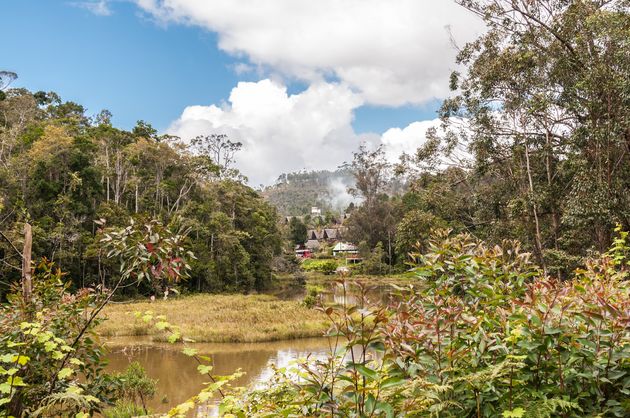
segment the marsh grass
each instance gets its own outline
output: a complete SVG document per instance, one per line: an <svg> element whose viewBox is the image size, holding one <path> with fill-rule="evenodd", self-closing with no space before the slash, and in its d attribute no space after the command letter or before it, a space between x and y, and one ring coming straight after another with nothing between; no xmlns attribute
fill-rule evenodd
<svg viewBox="0 0 630 418"><path fill-rule="evenodd" d="M285 301L269 295L209 295L205 294L183 297L166 301L124 303L108 306L102 313L107 320L102 323L97 330L101 336L136 336L151 335L157 342L163 337L154 328L134 316L134 312L152 311L156 315L165 315L170 323L180 326L184 335L198 342L256 342L322 336L328 325L325 315L315 310L307 308L298 301Z"/></svg>

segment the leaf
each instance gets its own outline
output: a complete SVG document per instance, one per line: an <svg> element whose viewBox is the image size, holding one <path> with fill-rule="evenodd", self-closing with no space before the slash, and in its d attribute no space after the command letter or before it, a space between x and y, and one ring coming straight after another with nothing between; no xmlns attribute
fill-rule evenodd
<svg viewBox="0 0 630 418"><path fill-rule="evenodd" d="M13 354L5 354L0 356L0 362L7 363L12 363L15 361L13 360L15 355Z"/></svg>
<svg viewBox="0 0 630 418"><path fill-rule="evenodd" d="M15 355L13 359L13 362L17 362L17 364L24 366L30 359L30 357L22 355Z"/></svg>
<svg viewBox="0 0 630 418"><path fill-rule="evenodd" d="M58 373L58 378L60 379L64 379L69 377L74 373L73 369L69 368L62 368Z"/></svg>
<svg viewBox="0 0 630 418"><path fill-rule="evenodd" d="M363 376L369 379L374 380L376 379L378 375L376 371L369 368L361 364L352 364L351 367L353 367Z"/></svg>
<svg viewBox="0 0 630 418"><path fill-rule="evenodd" d="M70 363L77 366L81 366L85 364L84 362L76 358L71 358L70 361Z"/></svg>
<svg viewBox="0 0 630 418"><path fill-rule="evenodd" d="M171 326L170 325L168 322L164 321L160 321L155 324L155 328L156 328L159 330L163 330Z"/></svg>
<svg viewBox="0 0 630 418"><path fill-rule="evenodd" d="M525 410L522 408L518 407L510 411L504 411L501 415L505 418L521 418L525 415Z"/></svg>
<svg viewBox="0 0 630 418"><path fill-rule="evenodd" d="M386 389L402 385L402 384L406 383L406 379L402 378L403 377L393 376L395 377L390 377L382 381L381 386L380 384L381 389Z"/></svg>
<svg viewBox="0 0 630 418"><path fill-rule="evenodd" d="M197 349L187 347L182 350L183 351L181 352L187 356L192 357L196 355L197 355L198 351Z"/></svg>
<svg viewBox="0 0 630 418"><path fill-rule="evenodd" d="M198 365L197 370L198 370L200 374L205 375L209 374L213 369L214 368L210 365Z"/></svg>

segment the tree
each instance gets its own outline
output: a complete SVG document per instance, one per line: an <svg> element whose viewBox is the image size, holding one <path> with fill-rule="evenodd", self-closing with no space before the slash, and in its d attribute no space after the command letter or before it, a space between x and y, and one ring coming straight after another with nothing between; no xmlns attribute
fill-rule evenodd
<svg viewBox="0 0 630 418"><path fill-rule="evenodd" d="M396 249L397 253L404 257L413 252L421 252L425 249L429 239L433 230L448 227L445 221L430 213L416 209L406 213L396 228Z"/></svg>
<svg viewBox="0 0 630 418"><path fill-rule="evenodd" d="M522 239L534 252L544 268L549 251L582 254L590 247L603 251L610 241L610 232L616 221L629 225L630 152L628 147L630 136L630 103L627 98L630 90L629 30L630 18L628 1L498 0L458 0L459 4L481 17L489 28L486 33L460 50L457 61L467 69L463 75L456 72L451 75L451 88L459 93L444 102L440 113L445 125L440 137L431 138L431 144L440 138L442 147L434 147L434 151L447 153L458 144L467 145L474 159L474 166L466 181L471 185L472 193L484 200L485 210L479 201L472 224L484 235L494 238L495 234ZM420 160L430 160L434 155L425 149L416 156Z"/></svg>
<svg viewBox="0 0 630 418"><path fill-rule="evenodd" d="M296 245L303 245L307 238L307 228L303 221L296 217L292 217L289 223L289 230L290 240Z"/></svg>
<svg viewBox="0 0 630 418"><path fill-rule="evenodd" d="M242 147L242 142L232 142L225 134L210 134L212 135L198 136L191 140L192 146L199 152L210 157L215 164L219 167L219 174L220 178L233 178L239 176L238 171L231 167L235 162L235 155Z"/></svg>
<svg viewBox="0 0 630 418"><path fill-rule="evenodd" d="M399 201L390 198L383 192L390 175L390 165L386 160L383 148L379 147L375 150L369 151L363 143L353 155L353 161L345 166L353 173L355 180L355 187L348 190L355 196L361 198L362 202L360 207L353 210L347 223L348 227L348 238L354 242L360 242L365 241L372 249L380 242L385 249L389 264L394 263L394 244L396 224L399 218Z"/></svg>

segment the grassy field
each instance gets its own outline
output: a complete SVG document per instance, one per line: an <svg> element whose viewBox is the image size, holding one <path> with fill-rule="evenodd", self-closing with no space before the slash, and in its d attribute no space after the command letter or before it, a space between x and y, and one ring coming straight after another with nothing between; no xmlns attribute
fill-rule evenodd
<svg viewBox="0 0 630 418"><path fill-rule="evenodd" d="M170 323L181 327L183 335L199 342L255 342L321 336L329 324L322 313L305 307L297 301L284 301L268 295L213 295L203 294L150 303L147 301L108 305L101 314L108 319L101 324L97 330L101 336L133 336L152 335L157 340L161 339L161 334L132 314L137 311L144 312L150 310L156 315L165 315Z"/></svg>

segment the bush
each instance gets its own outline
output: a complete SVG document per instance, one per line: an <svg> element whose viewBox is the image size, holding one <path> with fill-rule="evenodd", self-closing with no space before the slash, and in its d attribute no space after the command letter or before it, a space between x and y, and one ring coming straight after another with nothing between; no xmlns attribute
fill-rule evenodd
<svg viewBox="0 0 630 418"><path fill-rule="evenodd" d="M369 306L366 288L357 282L358 303L321 308L331 321L330 338L333 346L342 343L346 349L332 353L327 359L301 363L298 371L304 380L296 386L291 372L279 371L268 388L252 391L245 397L223 400L224 411L247 416L289 415L312 416L342 416L539 417L630 416L630 291L627 234L622 233L608 253L591 260L568 281L560 281L543 276L517 242L505 241L502 246L489 247L467 235L448 236L443 234L430 241L426 255L416 255L419 285L407 289L399 288L402 299L396 306Z"/></svg>
<svg viewBox="0 0 630 418"><path fill-rule="evenodd" d="M83 289L75 293L69 292L69 284L63 281L63 274L50 263L45 260L39 264L33 279L33 294L29 304L25 306L20 289L16 288L14 293L9 295L9 303L0 307L0 416L67 416L79 413L91 413L99 410L101 404L112 400L115 383L112 378L103 372L104 360L93 329L99 321L90 321L91 315L101 302L91 289ZM85 376L80 382L76 378L78 374Z"/></svg>
<svg viewBox="0 0 630 418"><path fill-rule="evenodd" d="M118 400L114 406L103 411L104 418L132 418L140 416L146 415L146 413L142 407L130 401Z"/></svg>
<svg viewBox="0 0 630 418"><path fill-rule="evenodd" d="M302 269L305 271L315 271L326 274L333 274L337 267L337 260L331 259L333 260L325 260L309 259L305 259L302 264Z"/></svg>
<svg viewBox="0 0 630 418"><path fill-rule="evenodd" d="M337 266L337 262L332 260L330 260L321 264L320 268L319 269L323 274L330 275L335 273Z"/></svg>
<svg viewBox="0 0 630 418"><path fill-rule="evenodd" d="M153 398L157 390L157 381L153 379L148 378L144 369L138 362L132 362L124 372L116 376L120 383L119 392L117 397L122 400L128 401L135 405L139 404L144 415L149 414L146 405L146 400Z"/></svg>

